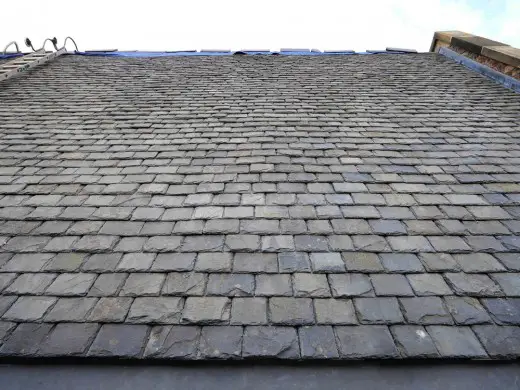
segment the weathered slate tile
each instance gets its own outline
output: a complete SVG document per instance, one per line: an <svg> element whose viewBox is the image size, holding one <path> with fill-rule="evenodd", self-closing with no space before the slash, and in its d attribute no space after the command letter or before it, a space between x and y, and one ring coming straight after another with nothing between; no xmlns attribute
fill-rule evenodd
<svg viewBox="0 0 520 390"><path fill-rule="evenodd" d="M247 326L244 332L242 356L245 358L268 358L291 359L296 359L300 357L300 351L298 337L295 328L291 327L286 327L272 326L268 327L256 326Z"/></svg>
<svg viewBox="0 0 520 390"><path fill-rule="evenodd" d="M399 353L395 345L391 335L387 327L379 325L364 325L360 326L339 326L335 328L339 353L342 358L353 359L380 358L395 358L399 357Z"/></svg>
<svg viewBox="0 0 520 390"><path fill-rule="evenodd" d="M314 305L316 316L317 324L346 325L350 325L357 324L357 320L355 310L352 301L348 299L314 299Z"/></svg>
<svg viewBox="0 0 520 390"><path fill-rule="evenodd" d="M319 359L329 359L338 358L339 356L332 327L330 326L302 326L298 331L302 358Z"/></svg>
<svg viewBox="0 0 520 390"><path fill-rule="evenodd" d="M510 298L506 299L498 298L496 299L490 298L488 299L482 299L481 302L487 310L491 316L494 321L499 324L510 325L520 325L520 298Z"/></svg>
<svg viewBox="0 0 520 390"><path fill-rule="evenodd" d="M236 326L206 326L202 328L199 350L199 354L203 358L230 359L240 358L242 353L242 349L243 331L242 327Z"/></svg>
<svg viewBox="0 0 520 390"><path fill-rule="evenodd" d="M292 282L290 274L259 274L255 276L255 296L292 296L293 294ZM294 274L297 275L304 275L302 274ZM326 288L328 289L328 285Z"/></svg>
<svg viewBox="0 0 520 390"><path fill-rule="evenodd" d="M516 326L506 326L484 325L477 325L472 327L472 328L489 355L494 358L517 358L520 354L520 328Z"/></svg>
<svg viewBox="0 0 520 390"><path fill-rule="evenodd" d="M196 358L198 344L200 337L200 328L195 326L174 326L156 326L152 328L143 356L146 358L166 358L185 359Z"/></svg>
<svg viewBox="0 0 520 390"><path fill-rule="evenodd" d="M269 300L270 323L281 325L295 325L312 324L315 322L312 304L312 300L307 298L290 298L274 297Z"/></svg>
<svg viewBox="0 0 520 390"><path fill-rule="evenodd" d="M267 323L267 298L246 297L244 298L235 298L232 300L231 317L230 323L233 325L262 325Z"/></svg>
<svg viewBox="0 0 520 390"><path fill-rule="evenodd" d="M133 302L128 313L126 320L127 323L143 323L148 324L152 323L163 324L174 324L179 323L184 302L182 298L172 297L137 297Z"/></svg>
<svg viewBox="0 0 520 390"><path fill-rule="evenodd" d="M3 313L2 319L22 322L29 321L27 322L40 320L44 315L56 302L57 298L53 297L33 296L23 296L18 298L4 314Z"/></svg>
<svg viewBox="0 0 520 390"><path fill-rule="evenodd" d="M354 302L359 319L362 324L396 324L405 322L402 315L397 298L356 298Z"/></svg>
<svg viewBox="0 0 520 390"><path fill-rule="evenodd" d="M97 298L60 298L44 318L44 322L84 322L88 313L92 310L97 301Z"/></svg>
<svg viewBox="0 0 520 390"><path fill-rule="evenodd" d="M454 323L450 315L446 310L440 297L415 297L413 298L401 298L399 299L402 310L407 322L411 324L430 325L439 324L448 325Z"/></svg>
<svg viewBox="0 0 520 390"><path fill-rule="evenodd" d="M99 328L99 325L94 323L85 323L81 324L75 323L59 323L43 341L39 347L38 351L38 355L47 356L83 356L95 337Z"/></svg>
<svg viewBox="0 0 520 390"><path fill-rule="evenodd" d="M392 325L390 329L399 350L404 357L413 358L429 358L438 357L439 354L430 336L421 326L409 325Z"/></svg>
<svg viewBox="0 0 520 390"><path fill-rule="evenodd" d="M230 312L231 300L225 297L188 297L186 300L181 320L181 323L186 324L203 324L207 325L227 323L230 317Z"/></svg>
<svg viewBox="0 0 520 390"><path fill-rule="evenodd" d="M149 327L145 325L109 324L103 324L88 352L88 356L97 357L112 357L133 358L140 357L143 347L147 341L149 331Z"/></svg>
<svg viewBox="0 0 520 390"><path fill-rule="evenodd" d="M125 296L135 296L135 297L159 295L165 279L165 274L159 273L131 273L128 277L120 292L120 295Z"/></svg>
<svg viewBox="0 0 520 390"><path fill-rule="evenodd" d="M88 321L105 323L118 322L123 322L125 319L132 303L133 299L129 297L104 297L99 299L99 300L88 316Z"/></svg>
<svg viewBox="0 0 520 390"><path fill-rule="evenodd" d="M460 326L456 327L450 326L435 325L431 326L427 326L426 329L433 340L437 349L442 357L449 358L485 358L487 355L484 349L472 331L470 327L464 327Z"/></svg>
<svg viewBox="0 0 520 390"><path fill-rule="evenodd" d="M35 356L42 342L50 332L53 326L52 324L22 323L17 326L17 327L6 340L0 348L0 355L9 356Z"/></svg>

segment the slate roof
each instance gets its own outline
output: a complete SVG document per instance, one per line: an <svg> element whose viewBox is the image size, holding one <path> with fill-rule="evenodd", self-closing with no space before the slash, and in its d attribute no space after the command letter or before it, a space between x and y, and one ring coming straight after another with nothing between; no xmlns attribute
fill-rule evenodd
<svg viewBox="0 0 520 390"><path fill-rule="evenodd" d="M288 359L437 358L508 358L520 356L520 96L436 54L293 57L256 56L147 58L118 58L65 56L0 85L0 356L70 356L187 359L283 358Z"/></svg>

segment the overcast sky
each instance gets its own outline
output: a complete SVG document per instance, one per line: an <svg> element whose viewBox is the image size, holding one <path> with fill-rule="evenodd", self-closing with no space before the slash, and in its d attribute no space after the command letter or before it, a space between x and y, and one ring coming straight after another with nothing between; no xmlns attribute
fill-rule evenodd
<svg viewBox="0 0 520 390"><path fill-rule="evenodd" d="M67 34L73 37L81 50L102 49L141 50L228 49L277 49L284 48L353 49L360 52L369 49L383 49L388 46L410 48L428 52L433 32L437 30L460 30L497 40L520 48L520 0L362 0L358 1L340 0L237 0L169 0L90 0L86 1L62 0L4 0L2 4L2 19L0 23L0 51L11 39L23 44L24 37L30 37L36 49L46 37L58 37L60 44Z"/></svg>

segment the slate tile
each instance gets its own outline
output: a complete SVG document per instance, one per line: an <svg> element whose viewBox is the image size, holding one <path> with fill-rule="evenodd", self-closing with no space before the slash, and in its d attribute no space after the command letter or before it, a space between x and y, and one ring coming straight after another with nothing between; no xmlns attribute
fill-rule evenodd
<svg viewBox="0 0 520 390"><path fill-rule="evenodd" d="M438 325L426 326L427 331L433 340L437 349L442 357L447 358L484 358L488 356L479 341L469 327L458 326L458 327Z"/></svg>
<svg viewBox="0 0 520 390"><path fill-rule="evenodd" d="M41 344L41 343L50 332L53 326L52 324L22 323L17 326L17 327L6 340L0 348L0 356L35 356Z"/></svg>
<svg viewBox="0 0 520 390"><path fill-rule="evenodd" d="M51 273L23 273L18 276L8 287L4 289L4 294L11 294L24 295L28 294L33 295L38 295L42 294L45 290L52 282L56 277L58 275Z"/></svg>
<svg viewBox="0 0 520 390"><path fill-rule="evenodd" d="M242 353L243 330L242 327L234 326L206 326L202 328L199 350L200 356L204 358L231 359L240 358Z"/></svg>
<svg viewBox="0 0 520 390"><path fill-rule="evenodd" d="M335 327L339 353L342 358L353 359L378 358L394 358L399 357L399 353L395 345L391 335L386 326L376 325L365 325L361 326L341 326Z"/></svg>
<svg viewBox="0 0 520 390"><path fill-rule="evenodd" d="M314 299L314 306L316 315L317 323L320 324L343 325L353 325L357 324L356 314L353 303L350 299Z"/></svg>
<svg viewBox="0 0 520 390"><path fill-rule="evenodd" d="M444 307L443 302L440 297L415 297L411 298L401 298L399 299L402 310L407 322L411 324L430 325L439 324L448 325L453 323L451 316Z"/></svg>
<svg viewBox="0 0 520 390"><path fill-rule="evenodd" d="M128 274L124 273L106 273L98 276L98 277L89 291L88 296L113 296L117 295L121 287L127 278Z"/></svg>
<svg viewBox="0 0 520 390"><path fill-rule="evenodd" d="M310 254L310 259L312 267L315 272L341 272L345 270L345 266L340 254L338 253L320 253L314 252Z"/></svg>
<svg viewBox="0 0 520 390"><path fill-rule="evenodd" d="M345 263L347 271L352 272L352 271L363 272L375 272L384 271L378 255L368 252L343 252L342 257Z"/></svg>
<svg viewBox="0 0 520 390"><path fill-rule="evenodd" d="M267 323L267 298L247 297L240 297L238 298L234 298L232 302L231 315L231 319L230 323L233 325L262 325Z"/></svg>
<svg viewBox="0 0 520 390"><path fill-rule="evenodd" d="M47 289L46 293L50 295L65 296L79 296L86 295L98 275L91 273L63 273L58 276Z"/></svg>
<svg viewBox="0 0 520 390"><path fill-rule="evenodd" d="M267 327L259 326L247 326L244 332L242 356L245 358L271 358L296 359L300 357L300 351L298 337L295 328L291 327L287 327L271 326Z"/></svg>
<svg viewBox="0 0 520 390"><path fill-rule="evenodd" d="M233 272L242 273L274 273L278 272L278 268L277 255L273 253L237 253L234 255L233 266Z"/></svg>
<svg viewBox="0 0 520 390"><path fill-rule="evenodd" d="M287 274L259 274L255 276L255 296L293 296L293 290L292 286L291 275ZM306 275L304 274L293 274L296 275ZM326 287L328 291L328 284ZM296 281L294 283L296 286ZM326 278L325 281L326 284Z"/></svg>
<svg viewBox="0 0 520 390"><path fill-rule="evenodd" d="M331 359L338 358L339 356L332 327L330 326L302 326L298 331L302 358L317 359Z"/></svg>
<svg viewBox="0 0 520 390"><path fill-rule="evenodd" d="M358 298L354 299L354 302L360 323L365 324L390 324L403 323L404 321L397 298L392 297L387 298Z"/></svg>
<svg viewBox="0 0 520 390"><path fill-rule="evenodd" d="M441 275L433 273L423 273L419 274L415 274L407 275L408 280L414 291L417 296L445 295L451 295L452 291L446 283Z"/></svg>
<svg viewBox="0 0 520 390"><path fill-rule="evenodd" d="M126 280L121 290L120 295L123 296L135 296L135 297L159 295L165 279L165 274L157 273L131 273Z"/></svg>
<svg viewBox="0 0 520 390"><path fill-rule="evenodd" d="M224 252L222 253L207 252L209 253L200 253L198 254L194 268L196 271L205 272L231 272L233 254Z"/></svg>
<svg viewBox="0 0 520 390"><path fill-rule="evenodd" d="M288 252L284 253L278 253L278 264L280 272L309 272L311 269L309 257L307 253L303 252Z"/></svg>
<svg viewBox="0 0 520 390"><path fill-rule="evenodd" d="M515 326L476 325L472 327L475 333L486 350L489 355L494 358L517 358L520 354L520 328Z"/></svg>
<svg viewBox="0 0 520 390"><path fill-rule="evenodd" d="M372 274L371 279L376 295L381 296L414 296L413 292L405 276L398 274Z"/></svg>
<svg viewBox="0 0 520 390"><path fill-rule="evenodd" d="M18 298L4 314L3 313L2 319L23 322L37 321L41 319L48 310L56 303L57 299L53 297L23 296Z"/></svg>
<svg viewBox="0 0 520 390"><path fill-rule="evenodd" d="M416 255L411 253L384 253L379 256L383 265L388 272L403 273L411 273L420 272L424 271L422 264Z"/></svg>
<svg viewBox="0 0 520 390"><path fill-rule="evenodd" d="M109 272L114 270L121 259L123 254L121 253L102 253L91 255L86 259L81 267L83 271L102 272Z"/></svg>
<svg viewBox="0 0 520 390"><path fill-rule="evenodd" d="M175 324L179 323L183 306L183 299L176 297L138 297L134 299L125 322L130 323L141 323L148 324L152 323L159 324Z"/></svg>
<svg viewBox="0 0 520 390"><path fill-rule="evenodd" d="M410 325L394 325L390 327L391 332L398 347L404 357L413 358L431 358L438 357L439 354L431 338L422 326Z"/></svg>
<svg viewBox="0 0 520 390"><path fill-rule="evenodd" d="M312 306L312 300L307 298L291 298L275 297L269 299L269 304L270 322L277 325L295 325L314 324L314 312Z"/></svg>
<svg viewBox="0 0 520 390"><path fill-rule="evenodd" d="M162 291L162 295L170 295L187 296L185 295L198 296L203 295L206 285L206 277L203 273L181 272L172 272L167 275Z"/></svg>
<svg viewBox="0 0 520 390"><path fill-rule="evenodd" d="M99 324L87 323L82 324L72 323L59 323L47 337L42 342L38 350L38 355L47 356L83 356L93 340L99 328Z"/></svg>
<svg viewBox="0 0 520 390"><path fill-rule="evenodd" d="M44 322L84 322L88 313L89 313L97 302L97 298L59 298L55 305L50 310L44 318Z"/></svg>
<svg viewBox="0 0 520 390"><path fill-rule="evenodd" d="M461 297L449 296L444 298L447 308L454 319L456 324L461 325L486 324L491 323L491 319L488 313L476 298L468 297Z"/></svg>
<svg viewBox="0 0 520 390"><path fill-rule="evenodd" d="M170 271L190 271L194 268L196 256L196 253L159 253L155 259L150 269L155 272ZM199 254L200 257L202 254Z"/></svg>
<svg viewBox="0 0 520 390"><path fill-rule="evenodd" d="M230 311L231 301L225 297L187 297L181 320L181 323L186 324L207 324L205 325L228 323L230 316Z"/></svg>
<svg viewBox="0 0 520 390"><path fill-rule="evenodd" d="M104 323L111 322L123 322L125 319L132 303L133 299L129 297L105 297L99 299L94 307L88 316L88 320L94 322L100 322Z"/></svg>
<svg viewBox="0 0 520 390"><path fill-rule="evenodd" d="M343 274L330 274L328 277L332 294L335 297L351 297L355 296L366 297L374 296L372 285L368 276L363 274L349 273L345 273Z"/></svg>
<svg viewBox="0 0 520 390"><path fill-rule="evenodd" d="M511 325L520 325L520 298L512 298L504 299L500 298L496 299L490 298L488 299L482 299L481 301L482 305L486 308L489 313L494 321L498 324Z"/></svg>
<svg viewBox="0 0 520 390"><path fill-rule="evenodd" d="M503 294L498 285L485 274L476 274L454 273L446 273L445 276L447 282L455 293L456 295L467 296L501 296Z"/></svg>
<svg viewBox="0 0 520 390"><path fill-rule="evenodd" d="M149 331L149 327L145 325L110 324L103 324L88 352L88 356L97 357L113 357L132 358L139 357L144 346L147 341Z"/></svg>

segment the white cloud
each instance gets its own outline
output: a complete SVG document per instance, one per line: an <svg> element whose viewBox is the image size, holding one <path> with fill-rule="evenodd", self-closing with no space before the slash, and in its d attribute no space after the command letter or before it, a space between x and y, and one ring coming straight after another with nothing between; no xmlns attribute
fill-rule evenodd
<svg viewBox="0 0 520 390"><path fill-rule="evenodd" d="M507 6L496 9L496 17L489 18L491 5L481 10L483 1L413 0L372 0L358 1L336 0L265 0L261 1L215 0L170 1L154 0L131 0L74 2L62 0L27 0L3 4L3 15L19 16L3 18L0 28L0 35L6 42L15 39L21 43L28 35L37 47L47 37L57 36L61 40L68 35L74 37L81 49L117 49L164 50L224 48L228 49L297 47L327 49L382 49L388 46L413 48L427 52L434 30L461 30L500 40L520 47L520 0L503 0Z"/></svg>

